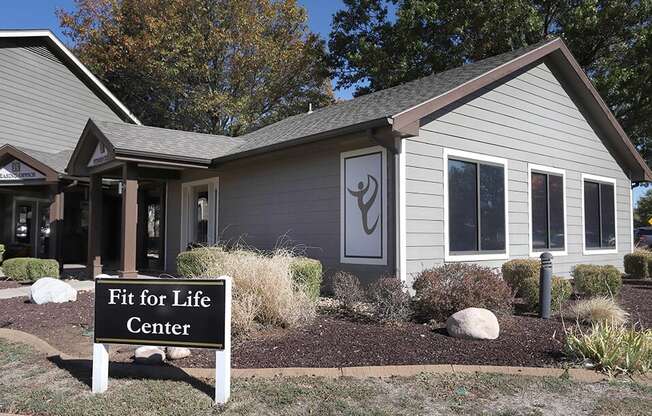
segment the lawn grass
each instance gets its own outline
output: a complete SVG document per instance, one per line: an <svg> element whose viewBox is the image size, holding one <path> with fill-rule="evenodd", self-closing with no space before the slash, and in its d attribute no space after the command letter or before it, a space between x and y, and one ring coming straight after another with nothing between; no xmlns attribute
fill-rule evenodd
<svg viewBox="0 0 652 416"><path fill-rule="evenodd" d="M0 342L0 412L47 415L210 415L214 414L245 415L394 415L440 414L445 415L616 415L649 415L652 408L652 389L638 384L619 382L584 384L558 378L535 378L486 374L472 375L422 375L405 378L377 379L329 379L305 377L250 380L235 379L232 386L232 399L223 409L212 406L212 386L210 380L189 379L181 381L130 379L110 379L109 391L102 395L92 395L88 386L65 370L57 367L24 345Z"/></svg>

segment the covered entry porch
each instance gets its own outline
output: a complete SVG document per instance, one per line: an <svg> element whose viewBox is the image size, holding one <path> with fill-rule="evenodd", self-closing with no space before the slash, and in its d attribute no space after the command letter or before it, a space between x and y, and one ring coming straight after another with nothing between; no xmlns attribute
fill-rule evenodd
<svg viewBox="0 0 652 416"><path fill-rule="evenodd" d="M90 278L103 273L114 273L122 277L135 277L140 274L160 274L168 270L175 259L166 259L167 244L170 240L183 241L184 247L195 242L206 244L214 242L216 217L217 190L216 183L201 181L183 185L184 201L188 204L192 199L192 205L184 209L179 206L178 190L184 175L208 171L211 163L211 158L196 158L172 154L177 140L169 147L161 146L170 130L113 123L99 124L90 119L68 164L68 173L88 177L88 219L87 272ZM181 227L185 232L181 237L178 233L178 224L184 217L193 223ZM138 146L139 143L156 143L158 152L146 151L146 146ZM172 214L168 208L169 188L174 189ZM175 224L174 235L167 236L168 222ZM160 153L164 150L171 153Z"/></svg>

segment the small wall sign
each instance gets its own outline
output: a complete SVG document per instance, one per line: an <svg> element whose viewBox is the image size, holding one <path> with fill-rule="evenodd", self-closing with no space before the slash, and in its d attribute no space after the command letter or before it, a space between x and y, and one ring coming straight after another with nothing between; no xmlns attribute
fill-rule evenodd
<svg viewBox="0 0 652 416"><path fill-rule="evenodd" d="M231 279L225 275L217 279L139 279L105 278L96 279L95 292L95 320L93 356L93 374L92 389L95 394L105 392L108 387L108 344L128 344L216 349L216 403L225 404L230 394Z"/></svg>
<svg viewBox="0 0 652 416"><path fill-rule="evenodd" d="M14 181L23 180L44 179L45 175L19 160L15 159L8 163L4 166L0 168L0 180L5 181L5 180Z"/></svg>

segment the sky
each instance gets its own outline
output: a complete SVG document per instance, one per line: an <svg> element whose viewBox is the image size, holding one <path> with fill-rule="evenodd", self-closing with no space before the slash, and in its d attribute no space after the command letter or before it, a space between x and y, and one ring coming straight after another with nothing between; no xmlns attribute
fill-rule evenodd
<svg viewBox="0 0 652 416"><path fill-rule="evenodd" d="M62 33L55 15L55 10L59 8L70 10L74 8L74 0L0 0L0 29L24 29L28 28L51 29L58 37L66 42L65 38ZM342 0L298 0L298 3L305 7L308 13L308 23L311 30L321 35L323 39L328 39L332 17L339 9L343 8ZM341 99L348 99L352 97L354 87L347 89L335 90L335 95ZM634 201L638 200L649 188L638 187L633 190Z"/></svg>

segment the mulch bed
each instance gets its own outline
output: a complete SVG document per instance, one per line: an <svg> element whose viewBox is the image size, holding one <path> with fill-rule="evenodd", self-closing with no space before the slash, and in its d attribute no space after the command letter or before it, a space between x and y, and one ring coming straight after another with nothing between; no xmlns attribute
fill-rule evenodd
<svg viewBox="0 0 652 416"><path fill-rule="evenodd" d="M14 281L7 280L4 280L0 281L0 290L5 289L21 287L22 285Z"/></svg>
<svg viewBox="0 0 652 416"><path fill-rule="evenodd" d="M560 366L562 362L561 351L563 328L560 318L542 320L531 316L511 315L499 317L501 328L500 338L493 341L477 341L456 339L446 335L445 329L414 323L395 325L384 325L364 320L356 320L332 314L320 313L312 324L289 330L278 329L263 331L248 339L234 339L232 363L235 368L292 367L334 367L401 364L472 364L550 367ZM41 337L57 348L72 355L89 356L91 351L93 311L93 293L80 292L76 303L35 305L26 302L26 297L0 300L0 327L22 330ZM652 287L627 285L623 288L621 303L643 326L649 327L652 322ZM191 357L172 362L181 367L214 367L214 353L209 350L193 350ZM131 362L134 346L112 348L111 360Z"/></svg>

